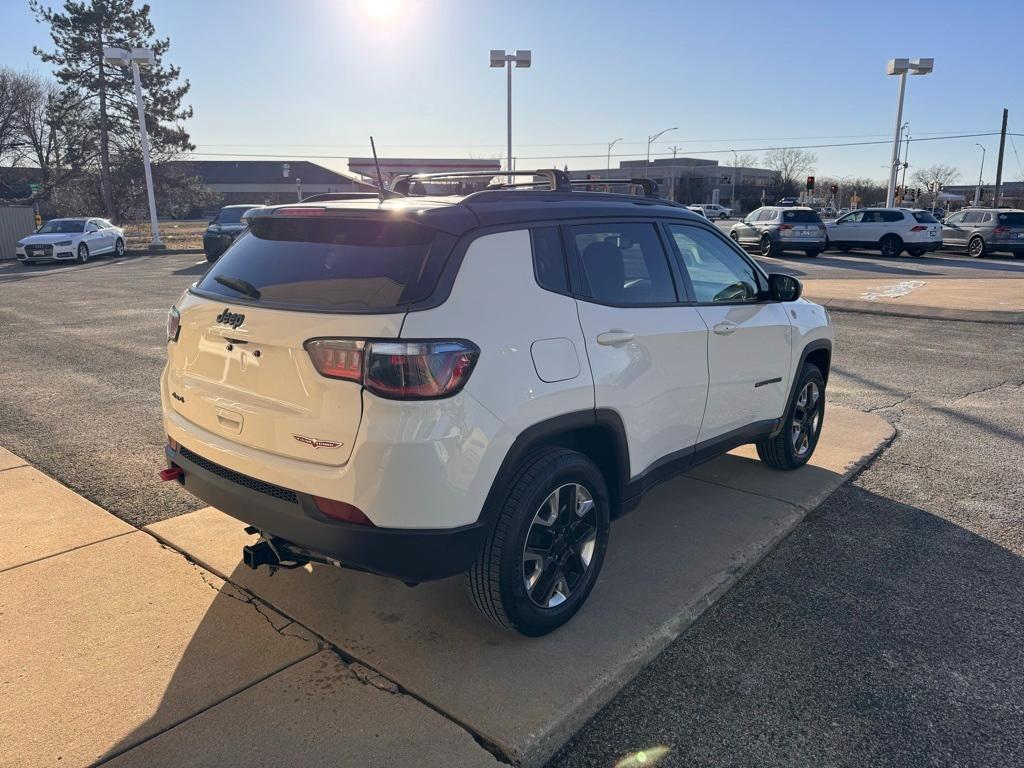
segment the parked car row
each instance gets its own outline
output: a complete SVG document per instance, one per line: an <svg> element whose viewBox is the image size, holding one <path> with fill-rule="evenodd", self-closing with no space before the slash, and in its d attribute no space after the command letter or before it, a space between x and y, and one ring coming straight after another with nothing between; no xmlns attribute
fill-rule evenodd
<svg viewBox="0 0 1024 768"><path fill-rule="evenodd" d="M981 208L963 210L940 222L929 210L879 207L855 210L841 215L834 221L823 222L817 212L808 207L766 206L753 211L730 229L730 237L741 246L755 249L763 256L774 256L786 251L802 251L811 257L831 248L845 253L853 249L876 250L884 256L895 257L905 252L914 258L942 248L966 250L971 256L980 257L992 252L1024 253L1024 210Z"/></svg>

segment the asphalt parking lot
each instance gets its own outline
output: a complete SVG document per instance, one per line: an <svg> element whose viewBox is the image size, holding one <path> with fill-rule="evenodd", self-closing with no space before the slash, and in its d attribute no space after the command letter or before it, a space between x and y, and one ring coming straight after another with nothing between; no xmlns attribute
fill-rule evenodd
<svg viewBox="0 0 1024 768"><path fill-rule="evenodd" d="M624 690L553 760L554 765L610 765L630 751L665 746L667 765L977 764L1019 766L1024 760L1024 652L1017 639L1024 614L1021 445L1024 440L1024 327L836 313L837 355L829 390L830 402L876 412L898 426L898 438L878 460L807 519L783 544ZM163 465L158 380L164 357L163 323L167 308L206 268L200 257L162 255L52 267L0 267L0 444L135 526L190 512L201 505L176 486L157 482L156 471ZM858 277L914 268L973 277L1019 277L1024 263L1010 259L978 260L944 254L917 259L889 259L866 255L764 260L771 271L801 270L799 276Z"/></svg>

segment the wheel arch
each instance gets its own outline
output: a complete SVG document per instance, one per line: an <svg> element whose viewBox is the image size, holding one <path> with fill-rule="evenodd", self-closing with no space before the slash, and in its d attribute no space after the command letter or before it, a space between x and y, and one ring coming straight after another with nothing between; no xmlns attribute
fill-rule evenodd
<svg viewBox="0 0 1024 768"><path fill-rule="evenodd" d="M629 479L629 455L624 425L618 413L610 409L591 409L561 415L530 426L516 438L502 462L485 500L480 519L492 524L499 501L506 492L520 463L530 454L541 448L560 447L576 451L593 460L604 476L610 494L612 517L616 516L622 501L622 495Z"/></svg>

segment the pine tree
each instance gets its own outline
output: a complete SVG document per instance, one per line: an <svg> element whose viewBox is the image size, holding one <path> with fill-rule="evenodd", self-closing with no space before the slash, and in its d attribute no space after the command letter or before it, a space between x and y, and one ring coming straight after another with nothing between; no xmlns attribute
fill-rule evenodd
<svg viewBox="0 0 1024 768"><path fill-rule="evenodd" d="M192 108L181 104L190 87L189 81L179 82L180 68L162 62L170 44L169 38L158 39L149 17L150 7L146 3L137 8L133 0L65 0L61 10L44 6L40 0L28 0L38 22L48 24L55 49L51 53L34 46L34 51L43 61L54 65L54 74L65 90L64 105L95 113L100 181L103 203L108 219L117 217L111 169L113 154L135 154L138 150L137 112L132 74L129 68L113 67L104 62L104 47L144 47L154 50L155 61L152 66L142 68L141 75L146 104L146 122L154 158L169 157L178 152L194 149L182 122L192 116Z"/></svg>

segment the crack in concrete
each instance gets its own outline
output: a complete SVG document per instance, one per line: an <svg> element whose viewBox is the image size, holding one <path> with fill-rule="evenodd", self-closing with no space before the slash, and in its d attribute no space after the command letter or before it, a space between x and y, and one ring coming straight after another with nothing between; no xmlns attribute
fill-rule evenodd
<svg viewBox="0 0 1024 768"><path fill-rule="evenodd" d="M870 413L875 413L879 411L893 409L911 399L916 394L912 392L890 404L868 408L864 411Z"/></svg>
<svg viewBox="0 0 1024 768"><path fill-rule="evenodd" d="M998 389L1010 385L1014 388L1019 388L1024 387L1024 380L1006 379L996 384L971 391L946 402L946 405L951 405L974 395L983 393Z"/></svg>

